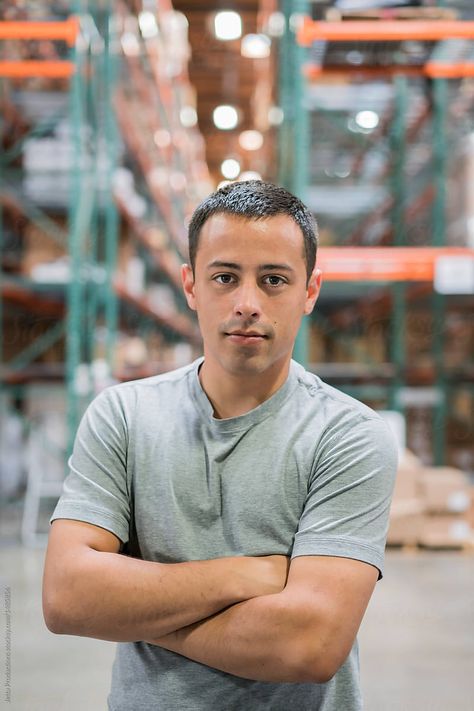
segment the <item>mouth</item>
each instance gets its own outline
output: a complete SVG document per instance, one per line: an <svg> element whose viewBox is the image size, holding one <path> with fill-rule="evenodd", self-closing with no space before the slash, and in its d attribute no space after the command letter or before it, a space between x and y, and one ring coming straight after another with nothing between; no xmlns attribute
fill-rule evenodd
<svg viewBox="0 0 474 711"><path fill-rule="evenodd" d="M243 344L252 344L261 342L269 337L257 332L249 331L250 332L239 331L235 332L231 332L224 334L233 342Z"/></svg>

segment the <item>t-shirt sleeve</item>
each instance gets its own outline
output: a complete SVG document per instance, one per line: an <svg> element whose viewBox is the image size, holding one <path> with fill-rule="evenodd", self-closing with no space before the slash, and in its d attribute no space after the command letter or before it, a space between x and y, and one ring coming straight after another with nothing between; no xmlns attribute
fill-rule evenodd
<svg viewBox="0 0 474 711"><path fill-rule="evenodd" d="M89 406L81 421L76 435L72 454L68 461L69 472L65 479L61 496L50 519L50 524L54 520L60 518L79 520L99 526L112 532L125 544L129 539L130 509L130 483L127 479L127 460L128 430L124 407L115 387L104 390Z"/></svg>
<svg viewBox="0 0 474 711"><path fill-rule="evenodd" d="M383 575L384 553L389 521L389 512L397 468L398 454L394 438L386 423L378 417L360 419L332 432L326 432L321 439L313 469L306 499L295 538L292 557L308 555L322 555L352 558L374 565L379 571L379 580Z"/></svg>

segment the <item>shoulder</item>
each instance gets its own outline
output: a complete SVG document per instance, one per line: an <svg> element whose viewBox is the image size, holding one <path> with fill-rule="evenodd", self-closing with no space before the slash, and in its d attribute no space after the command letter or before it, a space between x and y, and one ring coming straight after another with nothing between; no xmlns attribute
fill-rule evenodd
<svg viewBox="0 0 474 711"><path fill-rule="evenodd" d="M306 399L312 410L314 418L319 422L323 433L321 443L330 441L334 442L343 437L350 438L356 437L360 440L378 442L388 446L392 449L396 449L395 439L392 431L385 420L378 412L351 396L326 383L317 375L310 372L293 360L292 367L297 376L300 396Z"/></svg>
<svg viewBox="0 0 474 711"><path fill-rule="evenodd" d="M119 417L122 415L126 420L135 411L140 402L148 402L158 400L162 402L167 399L179 397L179 391L188 387L189 378L195 373L201 359L197 360L181 368L149 377L115 384L107 387L98 394L92 402L88 409L112 413Z"/></svg>

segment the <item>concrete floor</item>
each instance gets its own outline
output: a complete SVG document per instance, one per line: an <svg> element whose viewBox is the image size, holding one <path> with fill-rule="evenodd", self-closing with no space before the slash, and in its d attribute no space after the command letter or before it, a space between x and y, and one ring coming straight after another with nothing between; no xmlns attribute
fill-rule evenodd
<svg viewBox="0 0 474 711"><path fill-rule="evenodd" d="M378 583L359 634L361 653L361 669L366 711L474 711L474 557L469 554L388 552L384 579ZM0 705L15 711L105 711L112 663L115 647L113 643L75 637L53 635L44 626L41 609L41 585L44 549L24 549L14 540L5 540L0 549L0 586L2 593L0 623ZM11 703L5 703L5 605L4 592L6 586L11 591Z"/></svg>

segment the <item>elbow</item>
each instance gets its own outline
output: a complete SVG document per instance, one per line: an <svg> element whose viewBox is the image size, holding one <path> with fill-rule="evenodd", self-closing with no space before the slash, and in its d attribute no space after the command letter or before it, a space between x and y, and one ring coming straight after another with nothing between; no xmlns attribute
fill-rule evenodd
<svg viewBox="0 0 474 711"><path fill-rule="evenodd" d="M329 682L335 675L345 659L339 654L333 653L331 649L326 646L315 644L314 639L308 640L302 637L295 641L294 652L292 656L293 661L292 668L293 681L301 683L314 683L323 684Z"/></svg>
<svg viewBox="0 0 474 711"><path fill-rule="evenodd" d="M334 676L338 670L339 666L332 664L330 664L325 660L311 658L306 660L305 660L301 667L300 673L302 682L323 684L329 682Z"/></svg>
<svg viewBox="0 0 474 711"><path fill-rule="evenodd" d="M63 587L55 585L53 586L44 584L42 594L42 604L43 616L47 629L54 634L77 634L77 615L74 614L75 606Z"/></svg>
<svg viewBox="0 0 474 711"><path fill-rule="evenodd" d="M334 664L314 655L304 655L297 667L295 671L296 678L293 680L302 683L314 683L323 684L329 682L334 676L338 670L340 665Z"/></svg>
<svg viewBox="0 0 474 711"><path fill-rule="evenodd" d="M50 632L54 634L67 634L66 630L57 618L44 614L45 625Z"/></svg>
<svg viewBox="0 0 474 711"><path fill-rule="evenodd" d="M43 616L47 629L54 634L66 634L70 633L67 624L67 617L65 616L61 606L54 596L47 591L43 591Z"/></svg>
<svg viewBox="0 0 474 711"><path fill-rule="evenodd" d="M62 619L57 610L48 604L47 605L43 603L43 616L47 629L51 632L55 634L65 634L64 625Z"/></svg>

